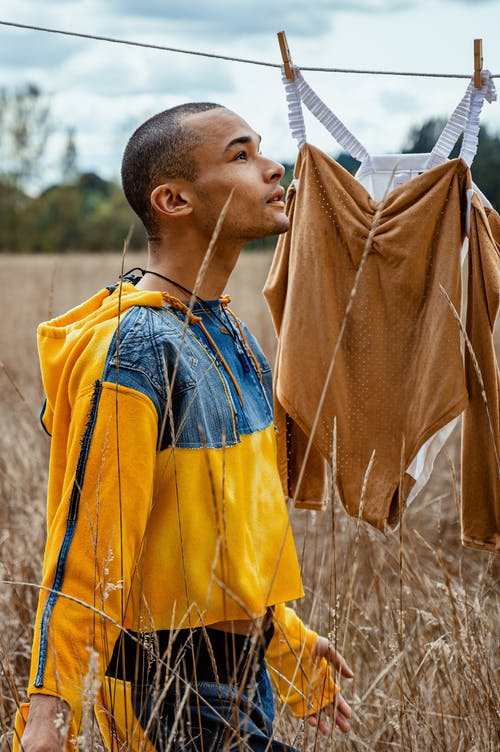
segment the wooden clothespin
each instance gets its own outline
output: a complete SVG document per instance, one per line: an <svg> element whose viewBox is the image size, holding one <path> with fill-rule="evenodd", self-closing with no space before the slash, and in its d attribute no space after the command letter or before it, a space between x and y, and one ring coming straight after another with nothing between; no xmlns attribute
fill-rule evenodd
<svg viewBox="0 0 500 752"><path fill-rule="evenodd" d="M474 88L482 88L482 72L483 64L482 43L482 39L474 39Z"/></svg>
<svg viewBox="0 0 500 752"><path fill-rule="evenodd" d="M277 33L281 54L283 60L285 73L287 80L294 81L294 75L293 70L291 66L292 62L290 53L287 41L285 31L281 31Z"/></svg>

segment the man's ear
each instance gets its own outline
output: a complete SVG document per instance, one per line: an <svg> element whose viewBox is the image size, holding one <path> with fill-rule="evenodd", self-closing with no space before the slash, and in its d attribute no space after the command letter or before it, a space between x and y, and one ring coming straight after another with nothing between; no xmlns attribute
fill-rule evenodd
<svg viewBox="0 0 500 752"><path fill-rule="evenodd" d="M188 185L184 186L175 181L171 181L157 186L153 190L150 197L151 204L154 210L168 217L173 218L186 216L192 212L191 194Z"/></svg>

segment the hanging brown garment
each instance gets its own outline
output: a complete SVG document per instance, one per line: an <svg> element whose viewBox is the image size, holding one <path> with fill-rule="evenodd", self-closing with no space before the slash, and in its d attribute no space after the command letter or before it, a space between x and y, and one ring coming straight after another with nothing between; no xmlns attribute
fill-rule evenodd
<svg viewBox="0 0 500 752"><path fill-rule="evenodd" d="M464 544L476 548L500 552L500 404L500 378L496 360L493 336L493 331L499 307L500 287L500 217L495 211L484 210L478 198L474 196L472 203L469 255L468 298L466 329L476 360L477 369L467 346L465 350L465 367L469 400L463 416L462 429L462 539ZM482 385L478 376L477 367L481 373Z"/></svg>
<svg viewBox="0 0 500 752"><path fill-rule="evenodd" d="M280 470L286 493L299 505L318 509L326 500L326 466L335 457L337 491L348 513L365 519L381 530L399 519L398 499L406 500L415 479L400 468L408 468L425 442L469 406L473 425L484 425L475 395L469 396L471 374L464 369L460 329L440 287L445 290L456 310L460 311L461 285L460 253L465 233L467 190L471 189L470 172L462 160L447 161L394 188L380 205L350 174L321 151L306 143L299 153L295 173L299 188L290 188L286 203L293 229L281 237L265 291L279 337L275 384ZM485 353L486 380L493 391L491 410L498 412L498 375L491 342L491 327L485 327L480 271L472 291L475 345ZM478 240L471 238L471 259L486 253L490 264L495 264L490 230L488 250L484 252L485 214L480 202L474 202L473 214ZM349 316L343 321L359 266L366 250L367 254ZM498 470L491 465L487 493L498 500ZM498 288L493 278L487 310L492 316ZM325 383L343 324L345 328L326 390ZM498 422L493 424L493 435L498 443ZM492 430L486 444L491 456ZM467 496L475 493L473 480ZM374 235L367 250L370 229ZM333 446L334 423L336 427L336 442Z"/></svg>

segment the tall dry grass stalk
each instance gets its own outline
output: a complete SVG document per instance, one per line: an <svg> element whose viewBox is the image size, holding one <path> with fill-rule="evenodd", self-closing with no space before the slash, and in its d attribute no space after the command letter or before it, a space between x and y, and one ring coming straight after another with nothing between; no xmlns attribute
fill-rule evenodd
<svg viewBox="0 0 500 752"><path fill-rule="evenodd" d="M314 728L295 721L277 705L276 736L304 750L410 750L414 752L494 752L500 743L498 664L499 611L498 588L499 563L492 555L461 547L457 509L459 465L458 437L456 433L437 461L432 480L403 517L398 531L385 534L347 516L337 502L321 513L290 510L307 595L296 607L304 621L332 640L355 670L355 679L342 687L356 714L347 738L332 729L331 738L323 739ZM2 423L0 462L0 564L2 581L39 583L42 551L45 534L45 496L49 441L35 422L42 394L36 368L34 331L37 322L72 306L104 284L116 279L120 270L117 256L68 256L56 261L52 258L6 258L4 263L12 283L4 289L0 357L6 368L0 370ZM4 584L0 587L0 750L12 748L12 722L18 699L25 695L38 588ZM271 257L261 253L243 257L232 281L233 306L257 333L271 359L274 352L274 339L263 302L256 305ZM82 733L82 750L99 750L101 743L90 717ZM88 692L95 690L89 676ZM139 261L130 257L130 267Z"/></svg>

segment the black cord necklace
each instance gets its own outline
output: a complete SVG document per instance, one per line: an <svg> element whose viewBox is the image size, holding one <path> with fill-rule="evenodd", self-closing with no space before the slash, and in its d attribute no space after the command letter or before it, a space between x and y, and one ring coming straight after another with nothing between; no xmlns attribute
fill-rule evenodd
<svg viewBox="0 0 500 752"><path fill-rule="evenodd" d="M134 267L120 277L121 279L125 278L135 271L140 271L142 275L150 274L160 278L170 283L182 291L191 298L195 298L200 305L203 311L209 318L216 319L221 329L221 333L229 334L236 343L237 341L236 335L231 326L224 308L222 309L226 322L217 313L209 308L206 300L200 297L190 290L174 280L166 276L154 271L140 268L141 267Z"/></svg>
<svg viewBox="0 0 500 752"><path fill-rule="evenodd" d="M198 301L203 302L207 302L200 298L191 291L170 278L157 272L151 270L143 269L139 267L134 267L119 278L123 279L129 276L132 272L136 271L140 271L143 277L147 274L151 274L160 278L166 281L175 286L191 297L195 297Z"/></svg>

